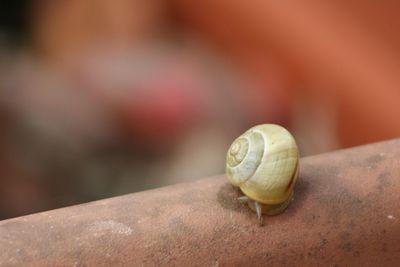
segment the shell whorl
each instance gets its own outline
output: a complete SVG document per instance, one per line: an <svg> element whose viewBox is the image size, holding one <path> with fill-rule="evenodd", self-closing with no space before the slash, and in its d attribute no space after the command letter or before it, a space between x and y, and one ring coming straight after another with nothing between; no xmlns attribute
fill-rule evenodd
<svg viewBox="0 0 400 267"><path fill-rule="evenodd" d="M233 185L240 187L243 193L252 199L265 204L276 204L286 201L292 193L294 184L297 177L298 169L298 149L294 139L290 133L284 128L278 125L270 124L263 124L251 128L235 140L230 147L227 154L226 169L227 176Z"/></svg>
<svg viewBox="0 0 400 267"><path fill-rule="evenodd" d="M260 164L264 150L264 140L261 134L256 132L249 132L249 131L244 134L235 140L231 146L228 152L227 159L227 167L226 169L231 182L235 185L239 186L248 180L254 173L257 169Z"/></svg>

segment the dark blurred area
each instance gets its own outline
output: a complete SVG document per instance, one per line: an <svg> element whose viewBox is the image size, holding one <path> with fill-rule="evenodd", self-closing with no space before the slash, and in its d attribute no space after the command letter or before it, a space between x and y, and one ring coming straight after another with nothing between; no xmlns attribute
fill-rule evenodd
<svg viewBox="0 0 400 267"><path fill-rule="evenodd" d="M303 156L398 137L400 132L400 74L400 49L398 3L389 1L380 2L353 0L345 3L333 1L235 1L229 0L196 2L180 0L161 1L55 0L33 1L2 1L0 7L0 215L2 219L205 177L224 172L226 150L234 138L253 125L261 123L278 123L290 129L298 140Z"/></svg>

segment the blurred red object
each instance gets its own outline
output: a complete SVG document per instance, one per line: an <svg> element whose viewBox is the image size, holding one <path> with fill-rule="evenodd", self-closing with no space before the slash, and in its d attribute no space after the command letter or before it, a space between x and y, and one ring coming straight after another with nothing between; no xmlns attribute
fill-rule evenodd
<svg viewBox="0 0 400 267"><path fill-rule="evenodd" d="M89 91L99 102L105 104L115 114L116 118L131 135L142 142L156 142L160 143L176 139L186 131L203 116L208 112L206 103L209 89L202 74L204 70L187 59L176 55L172 50L167 53L162 52L157 49L136 50L128 49L115 51L111 49L98 51L80 59L80 63L77 68L80 81L84 89Z"/></svg>

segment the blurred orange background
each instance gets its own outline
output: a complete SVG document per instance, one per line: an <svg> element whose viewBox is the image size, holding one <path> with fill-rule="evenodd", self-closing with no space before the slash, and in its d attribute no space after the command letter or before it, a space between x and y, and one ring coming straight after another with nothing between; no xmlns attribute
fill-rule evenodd
<svg viewBox="0 0 400 267"><path fill-rule="evenodd" d="M95 0L21 1L1 3L0 46L0 189L0 219L156 187L218 174L224 171L225 152L233 138L257 123L278 123L290 129L298 141L303 156L398 137L400 133L400 107L397 103L400 98L400 39L397 33L400 22L397 13L400 4L393 1L380 2L353 0L344 2L332 1L266 1L206 0L198 2L181 0L159 1L122 0L118 1Z"/></svg>

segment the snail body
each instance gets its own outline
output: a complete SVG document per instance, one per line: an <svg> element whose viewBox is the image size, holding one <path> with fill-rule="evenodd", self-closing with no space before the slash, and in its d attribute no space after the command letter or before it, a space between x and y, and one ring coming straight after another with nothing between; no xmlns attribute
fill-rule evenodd
<svg viewBox="0 0 400 267"><path fill-rule="evenodd" d="M227 153L226 166L226 173L229 180L233 185L239 187L246 197L240 199L246 200L251 208L261 214L273 215L282 212L287 206L292 198L299 168L299 153L297 145L292 135L284 128L278 125L272 124L264 124L253 127L234 140Z"/></svg>

